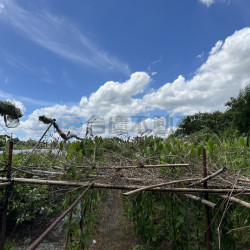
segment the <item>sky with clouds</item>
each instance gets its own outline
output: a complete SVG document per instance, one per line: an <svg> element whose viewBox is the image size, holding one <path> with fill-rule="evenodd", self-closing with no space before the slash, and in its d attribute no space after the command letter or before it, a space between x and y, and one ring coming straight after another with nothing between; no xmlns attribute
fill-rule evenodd
<svg viewBox="0 0 250 250"><path fill-rule="evenodd" d="M87 119L95 119L97 126L106 136L129 130L131 134L149 129L164 134L169 133L169 127L174 127L183 116L200 112L225 111L224 103L232 96L236 97L241 89L250 83L250 17L248 11L250 7L250 1L246 0L159 0L131 1L109 0L77 0L73 1L59 0L38 0L34 1L22 0L0 0L0 101L11 100L24 111L19 127L14 129L4 128L9 132L23 139L38 138L47 126L38 122L38 115L44 115L57 119L60 126L76 119L81 122L76 133L83 136ZM0 126L0 134L6 133ZM5 125L1 119L1 126Z"/></svg>

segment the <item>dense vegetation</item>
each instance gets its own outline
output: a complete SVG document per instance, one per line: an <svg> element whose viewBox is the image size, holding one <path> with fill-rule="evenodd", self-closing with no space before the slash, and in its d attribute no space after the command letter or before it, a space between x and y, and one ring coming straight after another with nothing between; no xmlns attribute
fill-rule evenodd
<svg viewBox="0 0 250 250"><path fill-rule="evenodd" d="M32 156L27 170L40 169L52 171L55 166L63 171L67 170L67 175L59 178L69 180L87 180L87 174L95 174L95 169L87 170L79 169L78 165L86 165L97 166L106 165L137 164L141 161L145 164L166 163L189 163L195 166L202 166L202 148L207 150L207 161L210 169L218 169L222 167L227 167L229 173L236 173L249 177L250 153L248 144L250 117L250 85L240 92L238 98L233 98L226 104L228 108L225 113L217 112L212 114L206 113L199 113L185 118L174 135L166 139L149 137L143 137L132 142L123 141L118 138L87 137L80 142L64 143L56 144L55 142L48 145L49 152L36 154ZM136 233L145 240L145 244L135 249L205 249L204 233L205 229L204 214L204 206L189 200L181 195L145 192L130 198L124 198L124 211L134 223ZM78 188L63 188L30 184L19 184L12 187L9 206L9 219L18 224L33 220L42 214L49 216L53 216L67 207L78 197L82 190ZM240 206L226 203L220 197L213 196L209 198L219 206L211 212L212 226L212 244L216 250L220 241L221 249L246 249L250 244L250 212ZM88 247L91 234L98 216L101 192L92 190L72 213L66 219L64 225L67 237L68 249L81 249ZM2 136L1 140L3 152L0 156L0 162L6 163L8 156L8 136ZM182 178L183 172L179 169L171 170L161 169L161 174L172 179ZM27 152L13 155L13 166L20 167L27 156ZM29 177L33 175L15 171L12 176L19 177ZM0 201L4 196L4 188L0 188ZM36 143L31 140L28 147ZM58 154L53 153L54 149L58 149ZM250 201L248 197L244 197L245 201ZM1 176L5 176L5 172L1 172ZM169 159L168 155L174 156Z"/></svg>

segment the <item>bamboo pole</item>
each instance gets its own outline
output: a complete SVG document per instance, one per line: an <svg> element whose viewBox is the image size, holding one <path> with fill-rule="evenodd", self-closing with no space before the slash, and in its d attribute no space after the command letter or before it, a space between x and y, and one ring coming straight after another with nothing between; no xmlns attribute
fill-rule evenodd
<svg viewBox="0 0 250 250"><path fill-rule="evenodd" d="M220 195L221 197L225 199L229 199L231 201L239 204L249 209L250 209L250 203L247 202L234 197L232 197L224 195Z"/></svg>
<svg viewBox="0 0 250 250"><path fill-rule="evenodd" d="M79 187L84 186L82 187L90 185L86 182L81 182L65 181L47 180L36 179L22 178L12 178L11 180L15 183L20 183L33 184L50 185L68 186L77 186ZM3 177L0 177L0 181L8 181L8 179Z"/></svg>
<svg viewBox="0 0 250 250"><path fill-rule="evenodd" d="M124 193L122 194L126 196L127 196L137 193L147 190L159 187L170 185L178 183L182 183L189 182L196 180L197 180L197 178L193 178L191 179L181 180L177 180L169 182L157 184L144 187L139 188L135 190Z"/></svg>
<svg viewBox="0 0 250 250"><path fill-rule="evenodd" d="M0 183L0 186L7 186L11 184L11 182L7 182L3 183Z"/></svg>
<svg viewBox="0 0 250 250"><path fill-rule="evenodd" d="M31 170L29 171L33 174L46 175L58 175L62 176L66 174L67 173L51 171L37 170Z"/></svg>
<svg viewBox="0 0 250 250"><path fill-rule="evenodd" d="M56 226L67 214L73 210L73 209L79 202L87 192L92 186L92 184L89 184L88 186L81 195L77 198L73 204L58 217L44 232L40 237L29 246L28 250L33 250L37 248L37 247L46 237Z"/></svg>
<svg viewBox="0 0 250 250"><path fill-rule="evenodd" d="M11 168L15 171L21 172L27 174L33 174L31 172L26 170L20 169L16 167L11 166L13 167Z"/></svg>
<svg viewBox="0 0 250 250"><path fill-rule="evenodd" d="M217 194L226 194L230 192L232 193L246 195L250 195L250 189L216 189L192 188L153 188L151 189L147 189L147 191L156 191L160 192L177 193L183 193L188 194L197 193L201 194L206 191L210 193ZM116 189L127 190L132 189L136 189L143 188L140 186L133 186L135 185L125 186L108 184L94 183L93 186L93 188L101 188Z"/></svg>
<svg viewBox="0 0 250 250"><path fill-rule="evenodd" d="M189 198L198 202L200 202L205 205L213 209L216 207L216 204L204 199L200 198L200 197L188 194L184 194L185 197Z"/></svg>
<svg viewBox="0 0 250 250"><path fill-rule="evenodd" d="M211 179L222 173L228 169L225 167L222 168L210 175L200 180L189 185L189 187L196 186L194 185L200 184L206 182L206 181Z"/></svg>
<svg viewBox="0 0 250 250"><path fill-rule="evenodd" d="M146 168L166 168L171 167L169 168L176 167L189 167L189 164L160 164L156 165L146 165L130 166L100 166L96 167L88 166L79 166L78 168L95 169L125 169L129 169Z"/></svg>
<svg viewBox="0 0 250 250"><path fill-rule="evenodd" d="M235 194L250 195L250 189L239 188L237 189L220 189L214 188L216 189L208 188L210 189L198 188L152 188L146 190L151 191L165 192L172 193L182 193L189 194L196 193L200 194L206 191L209 193L214 194L226 194L231 193ZM79 182L67 181L45 180L38 179L18 178L11 178L12 182L15 183L39 184L44 185L75 186L82 187L87 186L91 183L87 182ZM134 185L125 185L127 186L122 185L108 184L98 183L94 183L93 188L117 189L124 190L131 190L136 189L143 188L142 186ZM0 177L0 181L4 182L8 182L8 178Z"/></svg>

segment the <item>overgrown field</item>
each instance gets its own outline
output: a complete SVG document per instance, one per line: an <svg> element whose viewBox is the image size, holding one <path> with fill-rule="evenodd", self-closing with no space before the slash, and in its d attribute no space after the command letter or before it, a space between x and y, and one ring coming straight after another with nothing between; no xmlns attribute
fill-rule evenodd
<svg viewBox="0 0 250 250"><path fill-rule="evenodd" d="M250 151L245 137L227 139L220 139L216 135L200 132L182 139L171 137L166 139L149 137L139 137L131 142L125 141L118 138L104 139L100 137L87 138L80 142L64 143L50 143L48 153L34 153L26 167L22 165L28 153L20 153L13 156L13 166L18 169L13 169L12 176L39 179L71 180L85 182L100 182L99 176L103 174L97 167L106 166L126 166L142 164L184 163L190 163L189 169L174 168L170 169L163 168L158 171L163 180L177 180L189 176L202 177L202 149L206 148L208 171L211 173L223 167L227 168L226 174L233 177L238 176L250 178ZM192 201L181 195L158 192L145 192L129 197L124 197L124 211L134 223L135 232L146 241L143 246L137 246L136 249L206 249L206 243L204 233L206 229L205 224L204 205ZM8 219L18 224L34 220L42 214L53 216L68 207L82 192L81 188L51 186L32 184L14 184L11 190ZM221 249L249 249L250 243L250 213L248 209L237 204L233 204L218 196L210 195L208 199L217 204L216 208L210 211L212 235L212 244L216 250L220 244ZM67 217L64 224L68 249L77 249L88 248L92 231L98 218L98 210L100 206L101 191L94 189L88 194L71 215ZM133 173L134 177L142 178L156 175L154 168L142 174L139 170ZM0 155L0 162L7 163L8 157L8 143L3 147L4 153ZM60 172L58 175L35 172L34 170ZM11 234L9 242L13 241L15 234L14 227L8 229ZM222 185L223 177L217 179L211 185ZM4 198L5 188L1 187L0 200ZM223 183L223 185L231 188L237 183ZM117 177L117 171L110 171L109 176ZM241 195L241 199L250 202L249 196ZM84 168L84 166L92 166L92 168ZM118 174L126 175L123 171ZM27 172L16 171L22 169ZM1 176L5 176L4 171Z"/></svg>

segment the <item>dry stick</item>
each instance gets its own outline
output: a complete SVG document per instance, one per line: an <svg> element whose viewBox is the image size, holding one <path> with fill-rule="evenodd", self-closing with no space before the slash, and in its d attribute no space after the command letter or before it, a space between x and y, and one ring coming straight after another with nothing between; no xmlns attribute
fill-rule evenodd
<svg viewBox="0 0 250 250"><path fill-rule="evenodd" d="M80 166L77 168L83 168L100 169L131 169L142 168L140 169L147 168L157 168L174 167L187 167L190 165L188 164L161 164L159 165L147 165L131 166L109 166L111 167L107 166L102 167L100 166L96 167L86 166Z"/></svg>
<svg viewBox="0 0 250 250"><path fill-rule="evenodd" d="M249 228L250 228L250 224L249 226L245 226L233 229L232 229L225 234L228 234L235 231L244 229Z"/></svg>
<svg viewBox="0 0 250 250"><path fill-rule="evenodd" d="M246 179L240 178L236 181L243 182L245 182L250 183L250 179Z"/></svg>
<svg viewBox="0 0 250 250"><path fill-rule="evenodd" d="M237 203L249 209L250 209L250 203L247 202L234 197L230 197L225 195L219 195L223 198L228 199L233 202Z"/></svg>
<svg viewBox="0 0 250 250"><path fill-rule="evenodd" d="M11 166L13 167L11 168L15 171L23 172L24 173L29 174L33 174L29 171L28 171Z"/></svg>
<svg viewBox="0 0 250 250"><path fill-rule="evenodd" d="M36 249L36 248L46 237L57 225L68 213L72 211L75 206L76 206L86 193L92 186L94 184L90 184L71 206L60 215L44 232L35 242L33 242L31 246L29 246L28 250L32 250Z"/></svg>
<svg viewBox="0 0 250 250"><path fill-rule="evenodd" d="M193 179L179 180L163 183L153 185L140 188L139 188L135 190L124 193L123 194L123 195L128 196L136 193L141 192L146 190L155 188L169 185L179 183L183 183L193 181L199 179L197 178Z"/></svg>
<svg viewBox="0 0 250 250"><path fill-rule="evenodd" d="M227 170L227 169L228 168L224 167L220 169L216 172L200 180L189 185L189 187L195 186L195 185L203 183L210 179L211 179L218 175Z"/></svg>
<svg viewBox="0 0 250 250"><path fill-rule="evenodd" d="M196 201L200 202L205 205L213 209L216 207L216 204L204 199L200 198L200 197L188 194L184 194L185 197L186 195L186 197Z"/></svg>
<svg viewBox="0 0 250 250"><path fill-rule="evenodd" d="M53 124L54 123L51 123L46 130L39 140L34 147L31 152L22 165L22 167L26 164L27 164L35 150L43 138L46 134Z"/></svg>
<svg viewBox="0 0 250 250"><path fill-rule="evenodd" d="M49 171L37 170L32 170L30 171L32 174L47 175L64 175L67 173L59 172L53 172Z"/></svg>

